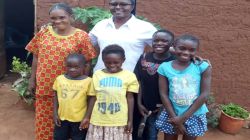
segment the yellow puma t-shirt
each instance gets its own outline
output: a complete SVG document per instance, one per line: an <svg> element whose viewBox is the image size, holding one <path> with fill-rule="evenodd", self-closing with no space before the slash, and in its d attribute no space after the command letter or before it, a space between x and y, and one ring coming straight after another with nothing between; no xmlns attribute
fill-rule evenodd
<svg viewBox="0 0 250 140"><path fill-rule="evenodd" d="M135 93L138 93L139 87L138 81L137 80L135 74L131 72L126 70L122 70L121 72L110 74L111 73L106 73L101 70L97 70L93 75L93 85L95 92L96 96L96 100L91 117L90 122L91 124L99 126L123 126L127 125L128 117L128 106L127 102L126 93L127 91Z"/></svg>
<svg viewBox="0 0 250 140"><path fill-rule="evenodd" d="M82 80L74 80L68 79L63 75L59 75L56 79L54 83L53 88L57 93L59 107L58 108L58 113L60 120L67 120L71 122L80 122L83 118L86 112L87 108L87 95L93 95L93 90L91 85L92 83L92 79L88 77Z"/></svg>

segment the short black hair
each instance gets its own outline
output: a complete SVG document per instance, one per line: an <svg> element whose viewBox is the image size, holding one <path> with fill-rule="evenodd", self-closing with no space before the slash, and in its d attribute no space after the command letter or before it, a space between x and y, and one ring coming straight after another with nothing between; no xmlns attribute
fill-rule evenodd
<svg viewBox="0 0 250 140"><path fill-rule="evenodd" d="M191 41L197 44L197 47L199 47L199 43L200 45L199 40L196 36L194 36L189 34L185 34L183 35L182 35L175 40L174 42L174 46L176 46L176 44L180 41L190 40Z"/></svg>
<svg viewBox="0 0 250 140"><path fill-rule="evenodd" d="M116 44L111 44L113 45L108 45L107 48L106 46L102 52L102 58L103 60L105 56L109 54L118 54L123 58L125 58L125 53L124 49L120 46Z"/></svg>
<svg viewBox="0 0 250 140"><path fill-rule="evenodd" d="M165 33L169 35L169 37L170 35L172 39L171 39L169 43L171 43L172 44L174 40L174 36L175 37L173 33L171 31L164 29L159 29L161 30L157 30L153 35L153 37L158 33Z"/></svg>
<svg viewBox="0 0 250 140"><path fill-rule="evenodd" d="M84 55L77 53L72 53L68 55L66 59L66 60L74 58L78 59L80 62L80 64L84 65L86 63L86 59L85 59Z"/></svg>
<svg viewBox="0 0 250 140"><path fill-rule="evenodd" d="M54 10L59 9L63 10L70 15L73 15L73 10L72 9L68 4L64 3L58 3L54 4L51 8L50 7L49 14Z"/></svg>

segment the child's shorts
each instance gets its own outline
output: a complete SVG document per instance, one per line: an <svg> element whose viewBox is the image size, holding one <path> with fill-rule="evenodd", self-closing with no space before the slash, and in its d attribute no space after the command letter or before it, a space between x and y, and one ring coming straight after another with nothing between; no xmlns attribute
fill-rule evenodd
<svg viewBox="0 0 250 140"><path fill-rule="evenodd" d="M207 130L207 122L206 115L204 114L200 115L194 115L189 118L184 124L184 125L186 129L187 133L186 135L194 137L201 136L203 136ZM166 121L169 119L169 116L166 110L164 110L166 109L162 110L156 121L156 128L163 132L167 134L176 134L176 133L172 124Z"/></svg>

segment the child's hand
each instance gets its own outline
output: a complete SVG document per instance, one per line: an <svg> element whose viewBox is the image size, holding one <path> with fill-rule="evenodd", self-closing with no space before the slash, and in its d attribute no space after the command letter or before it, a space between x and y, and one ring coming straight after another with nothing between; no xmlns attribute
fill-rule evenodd
<svg viewBox="0 0 250 140"><path fill-rule="evenodd" d="M47 23L47 24L42 25L40 29L41 30L42 30L48 27L48 26L52 26L52 24L51 23Z"/></svg>
<svg viewBox="0 0 250 140"><path fill-rule="evenodd" d="M55 125L59 127L61 126L61 122L58 115L56 114L58 113L54 114L54 117L53 115Z"/></svg>
<svg viewBox="0 0 250 140"><path fill-rule="evenodd" d="M132 130L133 130L132 126L132 122L129 121L125 129L125 133L130 134L132 134Z"/></svg>
<svg viewBox="0 0 250 140"><path fill-rule="evenodd" d="M184 125L183 124L179 125L178 126L176 125L175 124L174 128L177 133L178 134L182 134L182 135L186 134L186 129Z"/></svg>
<svg viewBox="0 0 250 140"><path fill-rule="evenodd" d="M175 54L175 50L172 45L169 49L169 52L174 55Z"/></svg>
<svg viewBox="0 0 250 140"><path fill-rule="evenodd" d="M193 61L198 62L198 64L200 64L204 61L208 63L211 68L212 66L209 60L207 59L203 59L202 57L198 56L194 56L193 59Z"/></svg>
<svg viewBox="0 0 250 140"><path fill-rule="evenodd" d="M174 117L173 117L168 120L168 122L174 124L172 125L178 126L183 125L184 121L184 119L182 117L178 116Z"/></svg>
<svg viewBox="0 0 250 140"><path fill-rule="evenodd" d="M148 53L153 52L153 51L152 47L151 47L147 45L146 47L145 45L144 52L144 53Z"/></svg>
<svg viewBox="0 0 250 140"><path fill-rule="evenodd" d="M84 118L81 122L80 126L79 127L80 130L88 128L90 121L88 118Z"/></svg>
<svg viewBox="0 0 250 140"><path fill-rule="evenodd" d="M143 117L144 116L146 115L150 112L145 108L146 107L141 104L139 104L138 107L140 113Z"/></svg>

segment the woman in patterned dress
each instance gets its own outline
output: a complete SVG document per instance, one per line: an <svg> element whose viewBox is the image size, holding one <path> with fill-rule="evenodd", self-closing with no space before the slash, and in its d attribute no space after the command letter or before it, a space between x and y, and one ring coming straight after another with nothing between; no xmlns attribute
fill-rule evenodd
<svg viewBox="0 0 250 140"><path fill-rule="evenodd" d="M57 76L63 74L65 71L65 67L64 60L68 54L73 53L79 53L83 54L88 62L97 55L90 42L90 40L87 33L83 31L72 26L71 23L73 20L72 16L73 14L72 9L66 4L62 3L58 3L53 5L49 12L49 15L51 20L52 26L48 26L41 29L30 42L26 47L26 49L33 54L32 71L31 77L29 81L29 85L28 89L34 93L35 90L36 101L35 126L36 140L53 140L53 126L54 128L53 119L53 93L52 86L54 81ZM90 63L87 64L90 66Z"/></svg>

